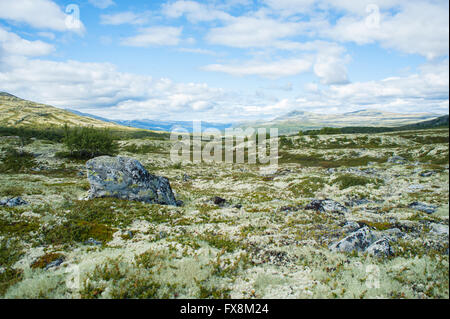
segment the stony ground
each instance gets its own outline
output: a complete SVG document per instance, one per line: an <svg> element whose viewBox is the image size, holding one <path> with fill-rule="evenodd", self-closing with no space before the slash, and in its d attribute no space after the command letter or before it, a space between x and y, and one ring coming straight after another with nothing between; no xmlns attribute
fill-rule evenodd
<svg viewBox="0 0 450 319"><path fill-rule="evenodd" d="M120 155L137 158L152 174L168 177L177 198L184 201L183 207L153 205L114 199L85 199L89 187L83 161L60 158L54 154L64 150L63 145L38 139L22 148L34 156L19 171L0 173L0 246L0 296L7 298L449 298L448 232L449 212L449 130L431 130L414 132L281 138L278 168L274 171L262 165L234 164L174 164L169 157L170 141L146 139L121 141ZM373 256L365 252L335 252L330 247L362 227L367 227L377 239L386 238L392 250L390 255ZM330 198L336 207L330 210L311 207L311 201ZM0 148L5 155L9 146L18 147L19 139L4 136L0 141Z"/></svg>

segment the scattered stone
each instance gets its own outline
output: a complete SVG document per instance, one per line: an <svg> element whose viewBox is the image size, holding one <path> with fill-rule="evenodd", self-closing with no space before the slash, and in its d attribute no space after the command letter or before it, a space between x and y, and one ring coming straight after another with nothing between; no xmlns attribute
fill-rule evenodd
<svg viewBox="0 0 450 319"><path fill-rule="evenodd" d="M426 171L419 174L421 177L429 177L435 174L435 172L433 171Z"/></svg>
<svg viewBox="0 0 450 319"><path fill-rule="evenodd" d="M353 199L345 203L347 207L348 206L352 207L355 206L359 206L364 205L370 203L370 201L369 200L365 198L360 198L362 199Z"/></svg>
<svg viewBox="0 0 450 319"><path fill-rule="evenodd" d="M184 202L181 200L176 200L176 206L180 207L184 206Z"/></svg>
<svg viewBox="0 0 450 319"><path fill-rule="evenodd" d="M408 187L408 192L413 192L424 189L425 187L423 185L417 184L413 184L409 186Z"/></svg>
<svg viewBox="0 0 450 319"><path fill-rule="evenodd" d="M242 208L242 205L240 204L235 204L233 207L233 208L240 209Z"/></svg>
<svg viewBox="0 0 450 319"><path fill-rule="evenodd" d="M381 239L376 241L369 246L366 251L368 254L373 256L380 257L390 256L394 253L392 248L387 238L383 238Z"/></svg>
<svg viewBox="0 0 450 319"><path fill-rule="evenodd" d="M64 262L64 258L62 257L59 258L53 261L46 265L44 269L47 270L53 267L57 267L63 263Z"/></svg>
<svg viewBox="0 0 450 319"><path fill-rule="evenodd" d="M77 174L77 176L81 177L85 176L85 173L83 171L79 171Z"/></svg>
<svg viewBox="0 0 450 319"><path fill-rule="evenodd" d="M350 253L354 251L361 252L365 251L375 240L375 237L369 228L366 226L352 233L348 236L336 243L330 245L330 250L337 252L337 251L342 252L346 252Z"/></svg>
<svg viewBox="0 0 450 319"><path fill-rule="evenodd" d="M402 157L397 155L395 155L391 157L387 160L388 163L399 164L404 164L408 161Z"/></svg>
<svg viewBox="0 0 450 319"><path fill-rule="evenodd" d="M85 243L90 245L94 245L101 246L102 244L102 242L100 242L92 238L89 238Z"/></svg>
<svg viewBox="0 0 450 319"><path fill-rule="evenodd" d="M219 206L222 207L225 205L226 201L226 200L220 197L216 196L212 199L212 200L214 204Z"/></svg>
<svg viewBox="0 0 450 319"><path fill-rule="evenodd" d="M280 212L292 212L298 210L298 208L297 207L289 206L283 206L280 208Z"/></svg>
<svg viewBox="0 0 450 319"><path fill-rule="evenodd" d="M168 178L153 175L147 172L140 162L135 159L127 157L118 157L102 156L89 160L86 164L88 172L88 180L91 186L88 197L90 199L98 197L113 197L123 199L139 201L147 203L154 203L168 205L178 205L173 193Z"/></svg>
<svg viewBox="0 0 450 319"><path fill-rule="evenodd" d="M449 227L450 226L441 224L433 223L431 226L431 232L436 234L439 235L444 235L448 236L449 234Z"/></svg>
<svg viewBox="0 0 450 319"><path fill-rule="evenodd" d="M164 231L160 231L158 235L159 235L159 239L161 239L166 238L168 234Z"/></svg>
<svg viewBox="0 0 450 319"><path fill-rule="evenodd" d="M28 203L20 197L13 197L15 198L10 198L1 200L0 202L0 206L17 207L15 206L27 205Z"/></svg>
<svg viewBox="0 0 450 319"><path fill-rule="evenodd" d="M305 207L305 209L310 210L314 210L322 212L333 213L344 214L342 213L347 212L347 208L341 204L333 200L329 199L324 199L326 200L314 200Z"/></svg>
<svg viewBox="0 0 450 319"><path fill-rule="evenodd" d="M431 214L435 212L437 208L436 206L420 202L414 202L409 205L409 208L427 213L427 214Z"/></svg>
<svg viewBox="0 0 450 319"><path fill-rule="evenodd" d="M184 174L182 178L183 182L187 182L193 179L192 177L186 174Z"/></svg>

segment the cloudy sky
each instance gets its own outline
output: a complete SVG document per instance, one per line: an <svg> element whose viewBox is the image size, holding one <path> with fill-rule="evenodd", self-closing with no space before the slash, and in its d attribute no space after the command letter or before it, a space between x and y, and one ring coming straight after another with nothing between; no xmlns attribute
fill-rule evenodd
<svg viewBox="0 0 450 319"><path fill-rule="evenodd" d="M323 113L336 113L372 108L395 112L422 112L449 113L449 2L442 0L207 0L134 1L114 0L0 0L0 90L31 100L90 113L114 119L201 120L224 122L273 118L293 110L300 110Z"/></svg>

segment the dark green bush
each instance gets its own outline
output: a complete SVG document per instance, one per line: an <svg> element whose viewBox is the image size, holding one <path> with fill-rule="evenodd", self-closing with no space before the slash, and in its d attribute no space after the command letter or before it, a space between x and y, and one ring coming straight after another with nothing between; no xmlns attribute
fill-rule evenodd
<svg viewBox="0 0 450 319"><path fill-rule="evenodd" d="M6 152L1 156L0 173L25 173L29 171L33 167L37 164L34 159L34 155L28 152L11 147L8 147L2 151Z"/></svg>
<svg viewBox="0 0 450 319"><path fill-rule="evenodd" d="M116 155L118 150L118 145L110 131L107 129L96 129L92 127L80 127L70 128L66 125L64 128L64 132L65 132L63 141L70 153L68 157L76 158L87 159L103 155Z"/></svg>

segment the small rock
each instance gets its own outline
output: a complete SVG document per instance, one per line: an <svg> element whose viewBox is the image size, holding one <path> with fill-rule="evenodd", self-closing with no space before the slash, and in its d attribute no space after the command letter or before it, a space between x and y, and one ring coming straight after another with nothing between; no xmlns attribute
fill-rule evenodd
<svg viewBox="0 0 450 319"><path fill-rule="evenodd" d="M184 206L184 202L181 200L176 200L176 205L177 207L181 207Z"/></svg>
<svg viewBox="0 0 450 319"><path fill-rule="evenodd" d="M431 226L431 232L436 234L439 235L444 235L448 236L449 234L449 227L450 226L441 224L433 223Z"/></svg>
<svg viewBox="0 0 450 319"><path fill-rule="evenodd" d="M433 171L426 171L419 174L421 177L429 177L435 174L435 172Z"/></svg>
<svg viewBox="0 0 450 319"><path fill-rule="evenodd" d="M409 208L427 213L427 214L431 214L435 212L437 208L436 206L420 202L414 202L409 205Z"/></svg>
<svg viewBox="0 0 450 319"><path fill-rule="evenodd" d="M186 182L192 180L192 177L186 174L184 174L182 178L183 181Z"/></svg>
<svg viewBox="0 0 450 319"><path fill-rule="evenodd" d="M225 205L226 201L226 200L218 196L215 196L212 200L214 204L219 206L222 207Z"/></svg>
<svg viewBox="0 0 450 319"><path fill-rule="evenodd" d="M240 209L242 208L242 205L240 204L235 204L233 207L233 208Z"/></svg>
<svg viewBox="0 0 450 319"><path fill-rule="evenodd" d="M0 267L0 274L3 274L6 270L4 267Z"/></svg>
<svg viewBox="0 0 450 319"><path fill-rule="evenodd" d="M342 213L347 212L347 208L339 203L333 200L329 199L324 199L326 200L314 200L305 207L305 209L312 210L314 210L322 212L333 213L344 214Z"/></svg>
<svg viewBox="0 0 450 319"><path fill-rule="evenodd" d="M360 198L362 199L353 199L345 203L346 205L351 207L356 206L364 205L370 203L370 201L369 200L365 198Z"/></svg>
<svg viewBox="0 0 450 319"><path fill-rule="evenodd" d="M92 238L90 238L84 243L91 245L95 245L99 246L102 245L102 242L100 242Z"/></svg>
<svg viewBox="0 0 450 319"><path fill-rule="evenodd" d="M59 258L53 261L46 265L44 269L47 270L53 267L57 267L63 263L64 262L64 258L62 257Z"/></svg>
<svg viewBox="0 0 450 319"><path fill-rule="evenodd" d="M380 257L390 256L394 253L392 248L387 238L383 238L373 243L367 248L366 252L370 255Z"/></svg>
<svg viewBox="0 0 450 319"><path fill-rule="evenodd" d="M27 202L20 197L13 197L15 198L11 198L5 199L0 201L0 206L3 206L14 207L28 204Z"/></svg>
<svg viewBox="0 0 450 319"><path fill-rule="evenodd" d="M391 157L387 160L388 163L399 164L404 164L408 161L402 157L397 155L395 155Z"/></svg>
<svg viewBox="0 0 450 319"><path fill-rule="evenodd" d="M77 174L77 176L81 177L85 176L85 173L83 171L79 171Z"/></svg>
<svg viewBox="0 0 450 319"><path fill-rule="evenodd" d="M366 250L375 240L375 237L369 228L366 226L352 233L348 236L336 243L330 245L330 250L337 252L337 251L342 252L347 252L349 253L355 251L361 252Z"/></svg>

